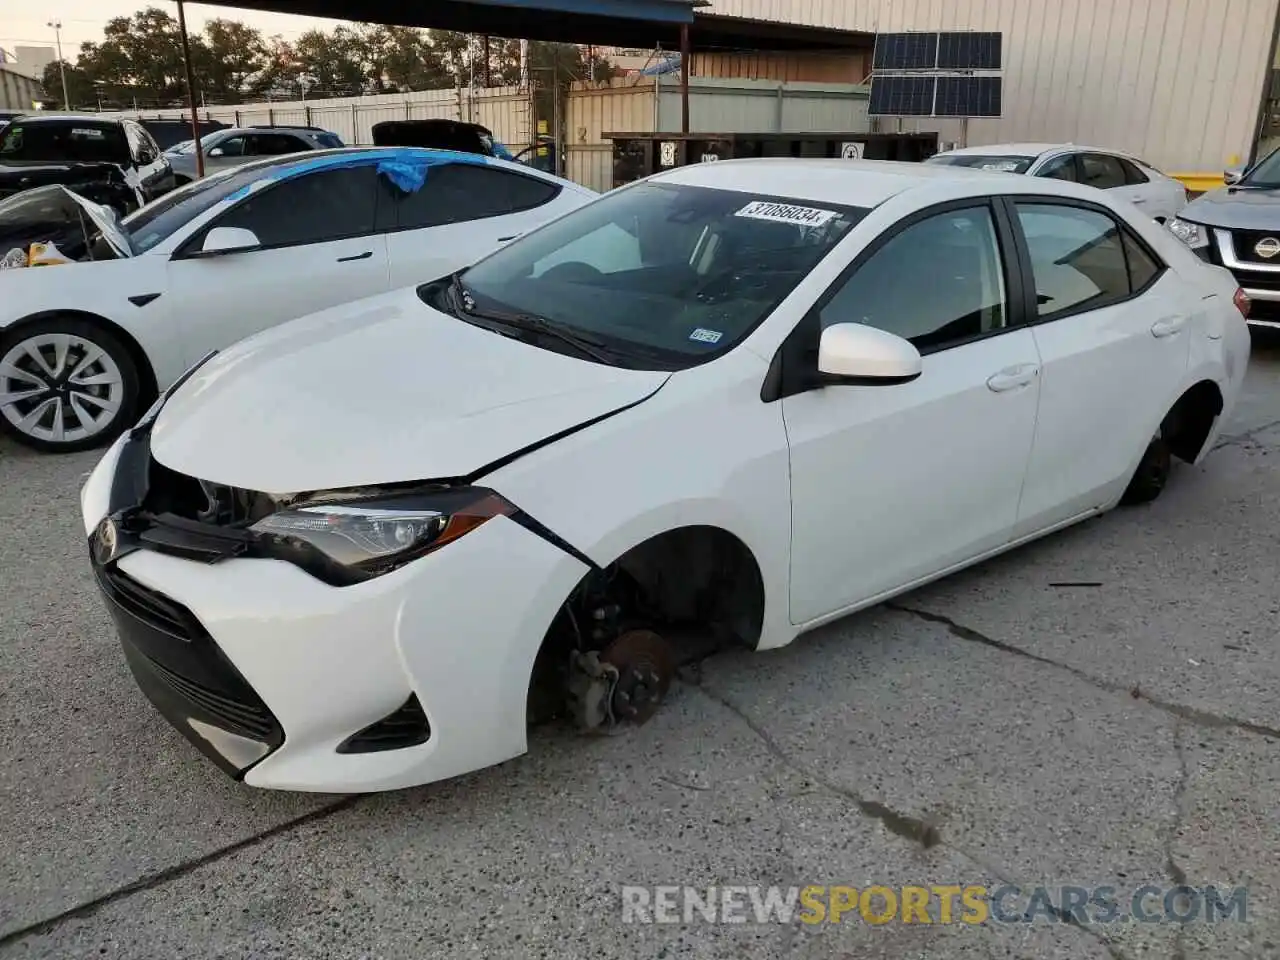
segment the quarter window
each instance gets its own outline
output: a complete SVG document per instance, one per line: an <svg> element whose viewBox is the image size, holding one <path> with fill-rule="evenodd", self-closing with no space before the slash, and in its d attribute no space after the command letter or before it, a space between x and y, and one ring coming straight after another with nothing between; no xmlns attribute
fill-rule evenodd
<svg viewBox="0 0 1280 960"><path fill-rule="evenodd" d="M1004 273L996 230L989 210L986 206L949 211L908 226L885 243L849 277L820 311L821 327L848 321L873 326L908 339L922 352L941 350L1004 327L1008 314Z"/></svg>
<svg viewBox="0 0 1280 960"><path fill-rule="evenodd" d="M215 221L214 226L243 228L252 230L264 247L316 243L373 233L378 192L377 175L373 165L315 172L288 180L253 195Z"/></svg>
<svg viewBox="0 0 1280 960"><path fill-rule="evenodd" d="M1099 211L1071 206L1019 203L1016 207L1031 259L1040 319L1048 319L1070 313L1101 308L1126 299L1151 283L1164 267L1112 217Z"/></svg>
<svg viewBox="0 0 1280 960"><path fill-rule="evenodd" d="M536 178L479 165L454 163L429 168L425 185L416 192L405 196L400 202L399 224L401 228L417 229L505 215L541 206L556 197L561 189L558 185Z"/></svg>
<svg viewBox="0 0 1280 960"><path fill-rule="evenodd" d="M1124 170L1127 184L1132 185L1139 185L1149 183L1150 179L1136 164L1126 159L1121 158L1120 163Z"/></svg>

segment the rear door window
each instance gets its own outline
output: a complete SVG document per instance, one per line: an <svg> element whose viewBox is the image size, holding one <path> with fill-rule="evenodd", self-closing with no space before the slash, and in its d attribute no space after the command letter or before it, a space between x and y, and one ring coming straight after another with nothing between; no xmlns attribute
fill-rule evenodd
<svg viewBox="0 0 1280 960"><path fill-rule="evenodd" d="M1126 300L1147 287L1164 268L1129 231L1110 215L1094 208L1037 202L1016 202L1016 209L1031 259L1040 320L1045 320L1101 308Z"/></svg>
<svg viewBox="0 0 1280 960"><path fill-rule="evenodd" d="M1063 180L1071 182L1077 182L1079 178L1076 157L1073 153L1049 160L1037 175L1040 177Z"/></svg>
<svg viewBox="0 0 1280 960"><path fill-rule="evenodd" d="M1080 154L1081 170L1081 183L1099 189L1110 189L1126 185L1126 174L1119 158L1102 154Z"/></svg>

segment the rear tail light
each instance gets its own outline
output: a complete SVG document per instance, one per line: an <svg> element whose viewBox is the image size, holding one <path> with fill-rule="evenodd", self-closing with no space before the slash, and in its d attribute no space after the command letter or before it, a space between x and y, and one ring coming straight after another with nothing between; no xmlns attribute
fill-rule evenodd
<svg viewBox="0 0 1280 960"><path fill-rule="evenodd" d="M1251 308L1251 300L1243 289L1238 288L1233 297L1233 302L1236 307L1244 318L1248 319Z"/></svg>

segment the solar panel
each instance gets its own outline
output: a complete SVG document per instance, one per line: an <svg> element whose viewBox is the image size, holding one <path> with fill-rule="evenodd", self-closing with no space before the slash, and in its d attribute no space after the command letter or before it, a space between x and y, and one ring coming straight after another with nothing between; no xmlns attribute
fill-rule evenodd
<svg viewBox="0 0 1280 960"><path fill-rule="evenodd" d="M1001 91L1001 78L996 76L937 77L935 115L942 117L998 117L1002 116Z"/></svg>
<svg viewBox="0 0 1280 960"><path fill-rule="evenodd" d="M872 79L868 111L870 116L914 116L927 117L933 115L933 110L937 78L925 76L880 76Z"/></svg>
<svg viewBox="0 0 1280 960"><path fill-rule="evenodd" d="M946 32L939 34L937 64L939 70L1001 70L1002 52L1002 35L997 32Z"/></svg>
<svg viewBox="0 0 1280 960"><path fill-rule="evenodd" d="M935 33L913 32L909 33L886 33L877 35L873 55L873 70L930 70L934 68L937 60L939 35Z"/></svg>

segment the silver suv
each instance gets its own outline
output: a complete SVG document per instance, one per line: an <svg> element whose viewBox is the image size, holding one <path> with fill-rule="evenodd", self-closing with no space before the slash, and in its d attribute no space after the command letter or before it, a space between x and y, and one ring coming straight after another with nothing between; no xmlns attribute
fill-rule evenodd
<svg viewBox="0 0 1280 960"><path fill-rule="evenodd" d="M201 138L205 173L211 173L267 156L276 156L321 149L340 148L346 145L336 134L318 127L263 127L229 128L216 131ZM187 141L171 149L167 154L179 185L197 179L194 141Z"/></svg>
<svg viewBox="0 0 1280 960"><path fill-rule="evenodd" d="M1280 150L1275 150L1247 170L1228 170L1224 179L1227 186L1207 193L1190 202L1168 226L1174 234L1206 260L1229 270L1252 303L1248 322L1255 327L1280 328Z"/></svg>

